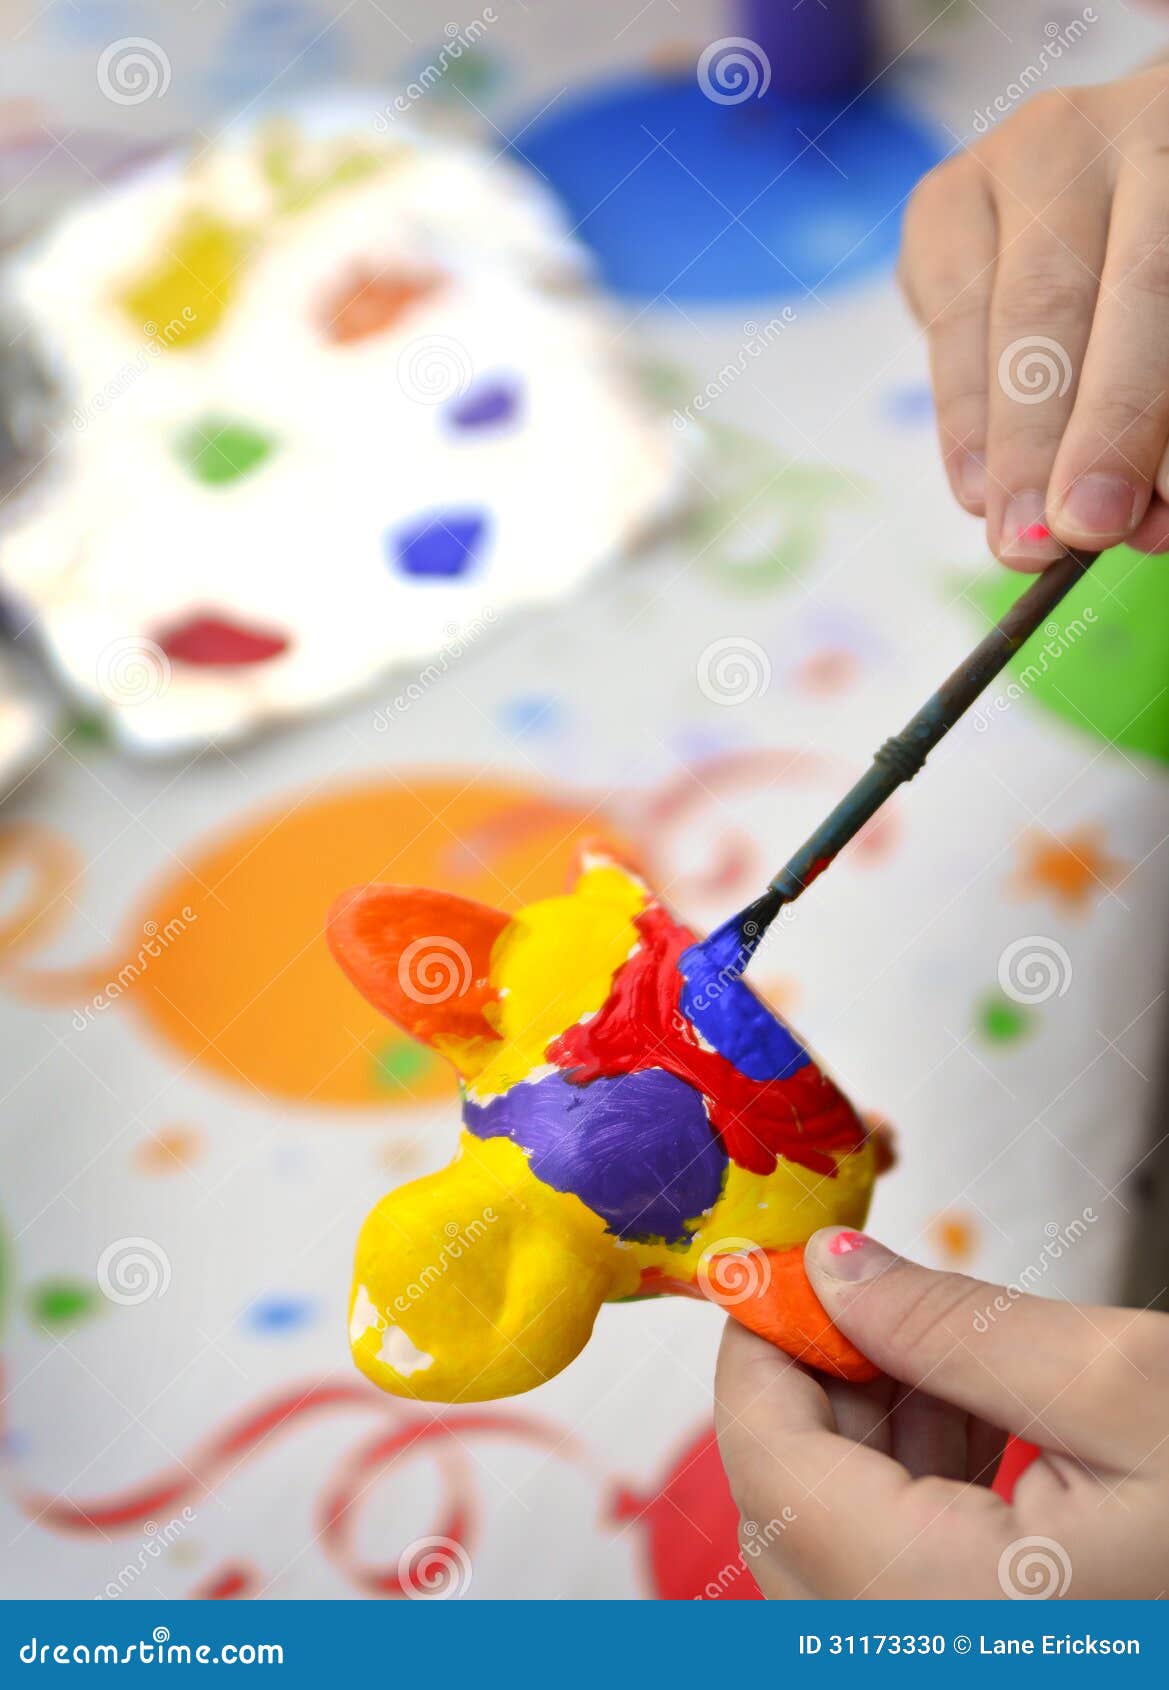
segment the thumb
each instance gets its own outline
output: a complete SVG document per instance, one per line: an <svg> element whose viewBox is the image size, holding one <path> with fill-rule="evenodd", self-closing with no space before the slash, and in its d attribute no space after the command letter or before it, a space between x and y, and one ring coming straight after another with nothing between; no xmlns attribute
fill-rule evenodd
<svg viewBox="0 0 1169 1690"><path fill-rule="evenodd" d="M838 1227L817 1231L805 1248L805 1264L813 1287L830 1319L884 1372L1031 1441L1087 1460L1112 1464L1126 1461L1131 1441L1118 1421L1118 1404L1132 1388L1129 1366L1117 1344L1125 1311L1080 1308L1070 1303L1039 1298L957 1274L933 1271L900 1258L869 1236Z"/></svg>

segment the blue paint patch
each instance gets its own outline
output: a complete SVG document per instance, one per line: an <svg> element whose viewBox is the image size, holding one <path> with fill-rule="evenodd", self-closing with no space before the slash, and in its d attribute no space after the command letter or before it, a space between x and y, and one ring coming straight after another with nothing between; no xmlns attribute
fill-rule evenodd
<svg viewBox="0 0 1169 1690"><path fill-rule="evenodd" d="M467 392L450 404L445 414L446 420L458 431L478 432L501 427L515 421L519 415L521 406L521 388L518 381L508 377L491 377L475 382Z"/></svg>
<svg viewBox="0 0 1169 1690"><path fill-rule="evenodd" d="M738 916L701 943L686 949L679 959L679 970L684 982L678 1005L708 1045L749 1078L761 1082L787 1079L809 1063L810 1057L791 1032L739 977L756 945L742 930Z"/></svg>
<svg viewBox="0 0 1169 1690"><path fill-rule="evenodd" d="M562 708L561 701L552 695L528 695L507 701L501 708L499 713L501 726L515 738L553 734L561 727Z"/></svg>
<svg viewBox="0 0 1169 1690"><path fill-rule="evenodd" d="M659 1068L575 1085L559 1073L518 1085L481 1105L467 1099L463 1115L467 1129L480 1138L506 1137L527 1151L534 1174L553 1189L574 1194L605 1220L610 1231L624 1238L684 1242L690 1235L687 1225L711 1208L721 1193L728 1159L711 1127L700 1092Z"/></svg>
<svg viewBox="0 0 1169 1690"><path fill-rule="evenodd" d="M250 1331L266 1336L282 1335L308 1325L316 1318L317 1307L309 1300L290 1294L272 1293L258 1299L244 1312L243 1323Z"/></svg>
<svg viewBox="0 0 1169 1690"><path fill-rule="evenodd" d="M885 398L884 409L886 415L894 422L904 426L916 426L931 422L935 414L932 392L928 384L914 384L893 389Z"/></svg>
<svg viewBox="0 0 1169 1690"><path fill-rule="evenodd" d="M841 110L839 99L778 99L723 106L706 98L693 75L681 80L641 77L558 102L520 134L513 151L547 177L566 205L571 221L598 257L604 278L617 292L639 299L709 302L791 297L850 281L865 271L893 264L900 242L900 208L916 181L947 153L949 144L892 96L870 92Z"/></svg>
<svg viewBox="0 0 1169 1690"><path fill-rule="evenodd" d="M474 563L487 533L487 517L479 511L442 510L433 513L415 523L390 534L386 540L391 560L404 574L420 578L457 578L467 573Z"/></svg>

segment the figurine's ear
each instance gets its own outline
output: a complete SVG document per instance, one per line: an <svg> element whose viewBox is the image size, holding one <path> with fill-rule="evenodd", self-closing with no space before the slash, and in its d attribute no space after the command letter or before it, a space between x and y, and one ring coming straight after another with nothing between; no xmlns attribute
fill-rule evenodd
<svg viewBox="0 0 1169 1690"><path fill-rule="evenodd" d="M374 1006L417 1039L432 1044L497 1037L482 1011L496 996L489 982L491 950L497 937L509 925L510 917L489 907L442 892L389 885L374 885L345 892L334 904L327 919L327 938L334 956L353 984Z"/></svg>

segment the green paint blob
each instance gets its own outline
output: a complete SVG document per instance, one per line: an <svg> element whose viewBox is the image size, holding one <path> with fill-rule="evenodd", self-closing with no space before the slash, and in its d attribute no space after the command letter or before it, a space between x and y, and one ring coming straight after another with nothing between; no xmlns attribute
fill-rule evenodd
<svg viewBox="0 0 1169 1690"><path fill-rule="evenodd" d="M248 424L210 417L192 426L179 441L179 453L190 473L204 485L219 486L230 484L248 474L269 456L274 444L273 439Z"/></svg>
<svg viewBox="0 0 1169 1690"><path fill-rule="evenodd" d="M1009 666L1010 681L1000 680L990 691L984 711L1032 701L1096 740L1169 763L1169 560L1118 547L1102 556ZM969 596L993 623L1021 593L1020 577L993 565L971 585Z"/></svg>
<svg viewBox="0 0 1169 1690"><path fill-rule="evenodd" d="M376 1054L376 1081L383 1089L391 1091L409 1090L410 1085L431 1068L435 1059L430 1051L408 1039L390 1039Z"/></svg>
<svg viewBox="0 0 1169 1690"><path fill-rule="evenodd" d="M996 994L983 1001L978 1010L977 1023L979 1030L989 1042L1003 1044L1012 1043L1025 1036L1031 1029L1031 1019L1021 1006L1002 996Z"/></svg>
<svg viewBox="0 0 1169 1690"><path fill-rule="evenodd" d="M75 1325L97 1312L100 1307L100 1297L95 1287L85 1282L63 1278L52 1278L41 1281L28 1289L27 1298L29 1318L35 1323L50 1331L58 1331Z"/></svg>

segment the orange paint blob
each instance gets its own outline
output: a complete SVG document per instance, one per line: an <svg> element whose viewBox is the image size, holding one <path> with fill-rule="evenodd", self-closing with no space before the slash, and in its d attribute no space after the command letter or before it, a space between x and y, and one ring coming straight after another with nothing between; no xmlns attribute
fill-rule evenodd
<svg viewBox="0 0 1169 1690"><path fill-rule="evenodd" d="M321 326L326 337L336 343L346 344L389 331L415 306L432 298L442 287L443 277L433 272L401 273L358 270L349 274L341 285L326 299L321 312Z"/></svg>
<svg viewBox="0 0 1169 1690"><path fill-rule="evenodd" d="M197 1158L202 1148L202 1136L192 1129L177 1127L152 1135L136 1146L132 1158L140 1171L153 1175L164 1175L180 1172Z"/></svg>
<svg viewBox="0 0 1169 1690"><path fill-rule="evenodd" d="M940 1255L949 1263L957 1265L967 1263L973 1255L977 1244L977 1228L975 1222L968 1216L955 1211L941 1215L935 1221L931 1229L933 1239Z"/></svg>
<svg viewBox="0 0 1169 1690"><path fill-rule="evenodd" d="M1082 910L1120 880L1126 865L1108 855L1103 847L1101 829L1084 826L1062 837L1046 833L1029 835L1023 842L1021 864L1014 883L1016 890L1024 895L1046 895L1064 909Z"/></svg>

